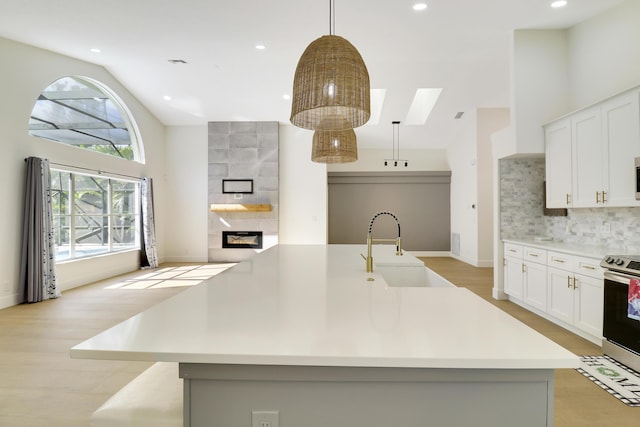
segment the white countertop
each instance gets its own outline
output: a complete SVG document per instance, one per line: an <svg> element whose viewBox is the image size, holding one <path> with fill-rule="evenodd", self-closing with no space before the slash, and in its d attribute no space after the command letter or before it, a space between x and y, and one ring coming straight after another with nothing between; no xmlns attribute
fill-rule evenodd
<svg viewBox="0 0 640 427"><path fill-rule="evenodd" d="M621 255L628 253L628 250L613 249L605 246L583 245L552 240L546 241L535 240L534 238L507 238L502 240L505 242L524 245L532 247L536 247L547 250L553 250L569 254L602 260L604 256L612 254Z"/></svg>
<svg viewBox="0 0 640 427"><path fill-rule="evenodd" d="M538 369L575 368L579 364L576 356L464 288L387 287L379 275L374 273L375 281L366 281L365 263L359 254L367 252L364 245L278 245L107 330L71 349L71 356L75 358L162 361L198 363L329 366L512 369Z"/></svg>

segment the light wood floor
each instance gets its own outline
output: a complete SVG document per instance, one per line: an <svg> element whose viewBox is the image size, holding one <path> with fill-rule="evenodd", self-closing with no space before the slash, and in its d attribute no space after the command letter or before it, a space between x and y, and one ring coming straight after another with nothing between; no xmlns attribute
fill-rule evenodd
<svg viewBox="0 0 640 427"><path fill-rule="evenodd" d="M138 272L103 281L65 292L62 298L31 305L23 305L0 310L0 426L14 427L31 426L64 427L88 426L89 415L110 396L150 365L150 363L70 359L69 348L105 329L181 291L184 285L195 283L219 272L206 265L195 271L193 266L165 266L155 272ZM604 392L573 370L558 370L556 374L555 427L600 426L640 426L640 408L629 408ZM491 295L493 280L493 269L477 268L451 258L422 258L426 265L457 285L466 287L565 347L576 354L601 354L598 347L509 302L492 300Z"/></svg>
<svg viewBox="0 0 640 427"><path fill-rule="evenodd" d="M612 427L636 427L640 426L640 407L636 408L626 406L572 369L562 369L555 372L555 427ZM577 355L597 355L602 353L599 347L508 301L499 301L492 298L493 276L493 268L478 268L451 258L420 258L428 267L458 286L465 287Z"/></svg>

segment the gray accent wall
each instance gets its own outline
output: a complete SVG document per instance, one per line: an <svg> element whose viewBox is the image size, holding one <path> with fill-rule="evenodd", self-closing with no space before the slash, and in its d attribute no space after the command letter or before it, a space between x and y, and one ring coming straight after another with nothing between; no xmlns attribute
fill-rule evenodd
<svg viewBox="0 0 640 427"><path fill-rule="evenodd" d="M278 122L208 122L208 207L212 204L271 204L272 212L209 212L208 229L208 258L209 262L240 261L249 258L256 253L253 249L222 249L222 231L263 231L263 250L278 243L279 163ZM222 179L253 179L254 194L222 194Z"/></svg>
<svg viewBox="0 0 640 427"><path fill-rule="evenodd" d="M374 214L380 211L390 211L398 217L401 226L402 248L409 251L450 251L450 192L451 172L446 172L329 172L328 177L328 217L329 243L344 244L365 244L370 221ZM374 238L395 238L397 234L396 222L388 214L377 218L372 233Z"/></svg>
<svg viewBox="0 0 640 427"><path fill-rule="evenodd" d="M612 254L616 249L626 252L640 251L640 207L618 208L584 208L568 209L568 216L543 216L543 186L545 174L544 158L514 158L500 160L500 222L501 238L528 239L538 236L549 236L556 240L581 245L599 246L609 248ZM606 231L605 223L609 225L611 231Z"/></svg>

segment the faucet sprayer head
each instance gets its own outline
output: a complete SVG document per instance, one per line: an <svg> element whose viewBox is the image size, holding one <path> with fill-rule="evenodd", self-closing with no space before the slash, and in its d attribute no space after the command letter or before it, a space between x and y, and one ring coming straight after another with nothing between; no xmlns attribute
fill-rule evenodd
<svg viewBox="0 0 640 427"><path fill-rule="evenodd" d="M400 238L401 234L400 225L399 221L395 214L391 212L387 211L381 211L377 213L371 218L371 219L368 230L368 234L371 235L374 222L379 216L384 215L388 215L390 216L396 221L398 229L398 238Z"/></svg>

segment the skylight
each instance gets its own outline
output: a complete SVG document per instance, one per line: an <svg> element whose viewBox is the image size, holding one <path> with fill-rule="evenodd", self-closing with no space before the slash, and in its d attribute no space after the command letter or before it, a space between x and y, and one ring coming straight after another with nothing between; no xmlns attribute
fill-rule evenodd
<svg viewBox="0 0 640 427"><path fill-rule="evenodd" d="M375 125L379 124L381 114L383 106L386 93L386 89L370 89L370 116L369 121L366 123L370 125Z"/></svg>
<svg viewBox="0 0 640 427"><path fill-rule="evenodd" d="M442 91L442 88L420 88L416 90L415 95L404 122L407 125L424 125L426 122Z"/></svg>

